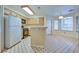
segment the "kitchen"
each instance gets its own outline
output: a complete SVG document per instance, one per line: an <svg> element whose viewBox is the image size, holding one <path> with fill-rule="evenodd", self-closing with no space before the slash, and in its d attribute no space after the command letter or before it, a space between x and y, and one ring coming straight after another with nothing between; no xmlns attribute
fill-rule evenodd
<svg viewBox="0 0 79 59"><path fill-rule="evenodd" d="M5 29L4 32L5 30L5 35L4 36L5 38L3 42L4 42L3 49L2 47L2 52L6 50L7 49L9 49L21 42L21 40L22 40L28 37L28 36L32 36L32 39L34 39L33 42L32 40L30 44L33 45L37 45L39 48L39 46L43 47L44 45L44 37L45 39L44 34L46 27L45 28L44 23L45 21L43 16L28 17L25 17L27 16L19 12L22 11L23 13L26 11L22 10L23 9L19 6L7 6L9 5L5 6L4 7L4 15L5 19L4 17L5 21L4 19L5 25L4 24ZM11 26L13 22L14 22L14 26L18 26L16 25L17 23L15 21L8 21L11 19L19 20L20 24L19 23L20 27L17 29L16 29L18 34L16 34L16 33L13 29L12 31L14 32L10 32L9 30L9 27L7 26L9 26L13 27ZM17 9L19 9L16 7L20 7L18 8L20 9L18 13ZM11 25L7 23L11 22ZM38 41L37 39L38 37L39 37ZM19 38L14 37L16 36ZM35 44L36 41L37 40L37 44L36 42ZM12 35L11 37L9 36ZM13 42L14 40L14 44ZM19 31L21 32L18 32ZM35 34L36 33L38 34ZM18 39L20 40L17 40Z"/></svg>
<svg viewBox="0 0 79 59"><path fill-rule="evenodd" d="M2 49L1 47L1 52L7 52L11 53L12 50L12 53L20 53L18 52L22 53L22 52L26 53L30 53L34 52L37 53L41 52L42 53L44 52L49 53L58 52L56 53L60 52L58 53L67 52L74 52L72 53L78 52L78 26L77 28L78 24L78 22L77 24L79 17L78 19L79 13L78 14L79 8L79 6L75 6L67 5L69 6L63 5L64 6L58 5L57 6L55 5L48 6L40 5L42 6L38 5L34 5L30 6L24 5L4 5L6 6L2 6L2 7L4 10L2 17L4 18L3 25L5 26L2 26L4 30L2 35L3 36L1 40L3 41L1 41ZM26 10L27 10L29 9L33 12L27 13ZM21 48L18 48L19 46ZM17 48L15 48L16 46ZM12 20L13 19L15 20ZM17 51L14 51L15 50Z"/></svg>

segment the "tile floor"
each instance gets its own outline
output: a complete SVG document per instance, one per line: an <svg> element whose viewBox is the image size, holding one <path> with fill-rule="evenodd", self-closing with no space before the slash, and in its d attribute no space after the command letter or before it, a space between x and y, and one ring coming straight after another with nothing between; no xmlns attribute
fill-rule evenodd
<svg viewBox="0 0 79 59"><path fill-rule="evenodd" d="M78 43L79 40L77 39L69 38L62 36L58 36L54 35L56 36L52 35L48 35L46 36L45 45L45 51L43 52L50 53L75 53L79 52L78 50L79 48L79 41Z"/></svg>
<svg viewBox="0 0 79 59"><path fill-rule="evenodd" d="M44 53L44 48L41 47L31 46L34 52L37 53Z"/></svg>
<svg viewBox="0 0 79 59"><path fill-rule="evenodd" d="M79 44L78 40L79 41L78 39L74 39L61 36L47 35L45 41L45 47L44 48L36 47L32 47L31 49L31 37L29 37L21 41L20 43L13 47L9 49L4 51L3 53L78 53L78 47L79 49L78 45L79 47L78 43Z"/></svg>
<svg viewBox="0 0 79 59"><path fill-rule="evenodd" d="M20 43L9 49L4 51L3 53L33 53L34 52L31 47L31 37L29 37L27 38L22 40Z"/></svg>

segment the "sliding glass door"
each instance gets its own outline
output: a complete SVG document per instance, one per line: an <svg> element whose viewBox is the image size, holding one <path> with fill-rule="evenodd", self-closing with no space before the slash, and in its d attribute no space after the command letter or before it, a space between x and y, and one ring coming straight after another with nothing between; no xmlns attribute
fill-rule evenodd
<svg viewBox="0 0 79 59"><path fill-rule="evenodd" d="M47 29L46 30L46 34L52 34L53 30L53 18L48 17L46 20L46 25Z"/></svg>

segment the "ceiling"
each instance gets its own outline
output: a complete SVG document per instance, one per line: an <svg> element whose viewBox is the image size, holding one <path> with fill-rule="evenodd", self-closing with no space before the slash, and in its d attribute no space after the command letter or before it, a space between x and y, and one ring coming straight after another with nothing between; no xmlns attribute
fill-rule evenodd
<svg viewBox="0 0 79 59"><path fill-rule="evenodd" d="M4 5L5 8L8 8L14 11L15 11L20 14L24 16L29 16L29 15L26 11L22 9L20 5Z"/></svg>
<svg viewBox="0 0 79 59"><path fill-rule="evenodd" d="M70 13L71 13L75 12L79 10L79 5L32 5L28 6L32 9L32 12L33 10L35 14L33 15L38 16L53 16L66 15ZM26 11L21 8L21 6L24 6L22 5L5 5L5 7L12 9L18 12L19 13L24 15L25 16L30 16ZM67 11L71 9L73 9L73 11L69 12L70 11Z"/></svg>
<svg viewBox="0 0 79 59"><path fill-rule="evenodd" d="M35 15L44 16L53 16L66 15L70 13L71 13L75 12L79 10L79 5L31 5L30 7L35 13ZM71 12L69 12L70 9Z"/></svg>

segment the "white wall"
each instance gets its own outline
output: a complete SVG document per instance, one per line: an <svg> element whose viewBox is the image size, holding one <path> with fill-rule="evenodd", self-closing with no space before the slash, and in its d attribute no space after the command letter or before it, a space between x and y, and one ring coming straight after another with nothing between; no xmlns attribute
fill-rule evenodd
<svg viewBox="0 0 79 59"><path fill-rule="evenodd" d="M0 53L2 49L3 51L4 47L4 25L3 12L3 6L0 6Z"/></svg>

